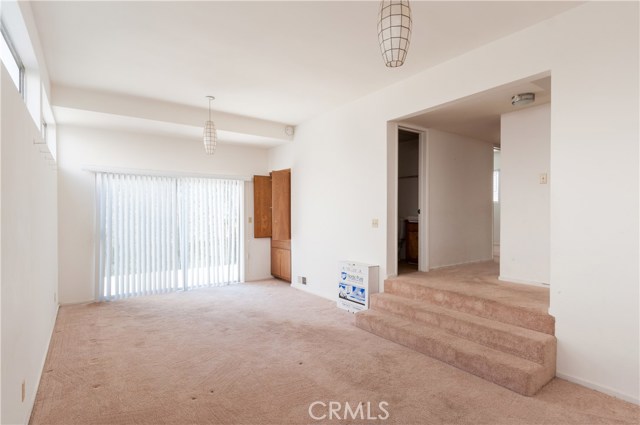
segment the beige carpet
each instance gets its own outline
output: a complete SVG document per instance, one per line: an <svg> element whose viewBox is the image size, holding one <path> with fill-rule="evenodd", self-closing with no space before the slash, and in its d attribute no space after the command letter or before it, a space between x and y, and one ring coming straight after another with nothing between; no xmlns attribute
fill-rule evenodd
<svg viewBox="0 0 640 425"><path fill-rule="evenodd" d="M416 272L389 279L391 281L399 280L421 284L431 287L457 292L469 296L493 300L505 304L542 312L547 314L549 306L549 287L544 287L506 282L498 280L500 264L490 261L485 261L435 269L428 272Z"/></svg>
<svg viewBox="0 0 640 425"><path fill-rule="evenodd" d="M355 324L362 329L425 354L524 395L532 396L556 376L556 339L554 335L555 318L547 313L549 289L497 281L498 264L490 261L444 268L425 273L411 273L385 280L385 292L372 295L369 310L356 315Z"/></svg>
<svg viewBox="0 0 640 425"><path fill-rule="evenodd" d="M277 282L266 282L131 299L108 303L61 307L31 421L32 424L285 424L344 423L417 424L639 424L639 407L558 379L554 380L533 397L525 397L419 353L356 328L351 315L336 309L334 303L296 290ZM386 420L343 421L316 421L309 417L308 408L314 401L347 403L371 402L373 415L381 414L377 403L387 401L390 417ZM328 412L316 404L315 416Z"/></svg>

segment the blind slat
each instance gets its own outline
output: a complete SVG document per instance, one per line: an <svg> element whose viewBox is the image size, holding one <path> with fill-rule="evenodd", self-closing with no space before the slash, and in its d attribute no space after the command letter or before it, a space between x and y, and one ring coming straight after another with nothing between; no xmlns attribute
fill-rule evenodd
<svg viewBox="0 0 640 425"><path fill-rule="evenodd" d="M205 286L222 285L241 281L242 251L243 243L241 237L243 181L200 178L184 178L96 173L96 208L98 244L98 257L96 264L98 299L103 300Z"/></svg>

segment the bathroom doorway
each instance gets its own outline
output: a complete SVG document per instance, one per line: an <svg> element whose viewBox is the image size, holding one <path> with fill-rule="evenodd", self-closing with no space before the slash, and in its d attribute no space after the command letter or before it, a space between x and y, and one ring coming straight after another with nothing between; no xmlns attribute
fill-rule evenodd
<svg viewBox="0 0 640 425"><path fill-rule="evenodd" d="M398 223L398 257L398 274L410 273L418 271L419 255L419 199L420 133L400 128L398 132L398 185L397 189L398 199L397 211Z"/></svg>

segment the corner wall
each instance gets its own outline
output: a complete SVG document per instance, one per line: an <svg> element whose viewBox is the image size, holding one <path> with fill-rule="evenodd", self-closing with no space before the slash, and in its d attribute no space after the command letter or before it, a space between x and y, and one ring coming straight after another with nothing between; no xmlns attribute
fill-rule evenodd
<svg viewBox="0 0 640 425"><path fill-rule="evenodd" d="M95 201L95 174L84 169L90 166L155 171L217 174L228 176L250 177L255 174L267 173L268 150L254 147L219 144L213 157L206 155L199 141L101 129L58 125L59 210L60 302L64 304L91 301L95 299L94 239ZM253 239L253 223L248 223L248 217L253 217L253 182L245 182L245 281L270 278L269 239Z"/></svg>
<svg viewBox="0 0 640 425"><path fill-rule="evenodd" d="M502 233L500 264L500 279L513 282L544 284L549 284L550 215L549 190L553 180L549 173L550 163L550 123L551 105L547 104L503 114L501 118L501 220L500 225ZM540 184L539 178L542 173L547 174L547 184Z"/></svg>
<svg viewBox="0 0 640 425"><path fill-rule="evenodd" d="M493 147L487 143L457 135L432 129L428 131L428 154L429 254L429 268L435 268L492 259L492 193Z"/></svg>
<svg viewBox="0 0 640 425"><path fill-rule="evenodd" d="M551 72L554 105L551 114L550 174L553 178L550 196L550 313L556 317L558 344L558 375L637 403L640 402L640 377L639 256L639 107L637 102L639 65L638 3L632 2L588 2L557 16L455 58L299 125L290 151L274 151L270 162L292 167L292 271L294 283L298 275L308 276L306 287L293 283L294 287L331 299L335 297L338 260L348 259L380 265L381 280L387 276L387 122L511 82ZM371 227L371 218L379 218L379 228Z"/></svg>
<svg viewBox="0 0 640 425"><path fill-rule="evenodd" d="M24 424L28 422L46 356L57 311L57 283L58 267L57 244L57 180L55 168L47 162L40 152L44 145L33 144L44 142L23 100L13 84L5 68L1 66L1 93L0 196L2 207L0 214L1 250L1 333L2 337L1 354L1 413L0 422L4 424ZM26 391L25 401L21 399L21 387L24 380Z"/></svg>

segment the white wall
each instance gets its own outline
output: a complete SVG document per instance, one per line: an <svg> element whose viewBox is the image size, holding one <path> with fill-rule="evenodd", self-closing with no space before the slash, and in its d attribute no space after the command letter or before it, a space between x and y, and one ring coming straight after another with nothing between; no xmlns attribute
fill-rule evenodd
<svg viewBox="0 0 640 425"><path fill-rule="evenodd" d="M551 313L557 318L558 356L558 375L636 402L639 398L639 347L638 150L638 56L638 3L591 2L455 58L300 125L290 149L274 151L270 162L295 166L292 175L292 276L308 275L308 286L293 286L329 298L334 298L337 262L345 258L381 265L381 277L387 276L387 122L423 110L517 80L552 72L553 103L551 115L550 257ZM371 227L371 218L380 218L380 228Z"/></svg>
<svg viewBox="0 0 640 425"><path fill-rule="evenodd" d="M213 157L206 155L199 140L182 140L151 135L120 132L62 125L58 130L59 210L60 303L73 303L95 300L94 244L95 194L94 173L84 170L88 166L173 172L204 173L245 177L267 173L268 155L267 149L219 144ZM253 216L252 198L253 194L253 183L246 183L245 213L246 263L245 281L270 277L269 248L268 240L253 238L253 224L248 224L248 218Z"/></svg>
<svg viewBox="0 0 640 425"><path fill-rule="evenodd" d="M429 260L429 267L433 268L492 259L492 192L493 148L490 144L465 137L430 129L428 133L428 148Z"/></svg>
<svg viewBox="0 0 640 425"><path fill-rule="evenodd" d="M549 192L552 177L549 173L550 149L550 103L505 114L501 118L501 197L501 227L502 233L500 267L500 279L515 282L549 284L550 215ZM540 176L547 173L548 184L540 184Z"/></svg>
<svg viewBox="0 0 640 425"><path fill-rule="evenodd" d="M1 185L0 196L2 207L0 215L1 247L1 344L2 408L0 422L4 424L27 423L35 397L57 311L56 293L57 289L57 181L55 168L48 164L40 150L45 145L34 145L34 141L43 142L26 106L2 65L1 86L1 136L0 155ZM26 400L21 401L21 387L23 380L26 385Z"/></svg>
<svg viewBox="0 0 640 425"><path fill-rule="evenodd" d="M286 143L275 147L268 150L268 170L270 171L286 169L295 167L294 147L294 143Z"/></svg>

